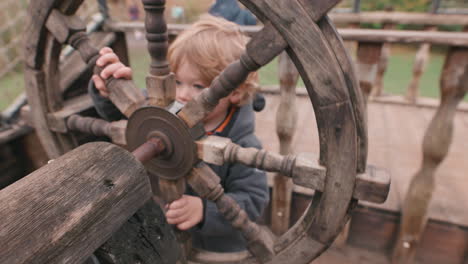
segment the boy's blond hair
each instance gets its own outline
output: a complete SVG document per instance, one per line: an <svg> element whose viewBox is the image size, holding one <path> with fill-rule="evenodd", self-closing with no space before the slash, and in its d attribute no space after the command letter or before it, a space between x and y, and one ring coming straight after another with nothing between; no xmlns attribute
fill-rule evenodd
<svg viewBox="0 0 468 264"><path fill-rule="evenodd" d="M208 15L203 15L199 20L180 34L170 46L168 53L168 58L172 71L176 72L183 62L187 63L191 66L196 68L200 75L200 80L206 85L210 85L214 78L220 74L228 65L238 59L244 51L248 38L240 31L240 27L236 24L221 18ZM251 73L245 82L237 89L241 94L241 100L240 104L244 104L251 99L258 85L258 73Z"/></svg>

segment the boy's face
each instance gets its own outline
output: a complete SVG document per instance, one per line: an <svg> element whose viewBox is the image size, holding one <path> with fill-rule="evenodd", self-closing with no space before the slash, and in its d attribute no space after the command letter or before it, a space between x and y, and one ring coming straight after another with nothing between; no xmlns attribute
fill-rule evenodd
<svg viewBox="0 0 468 264"><path fill-rule="evenodd" d="M176 100L184 104L191 100L201 93L205 89L210 85L205 83L201 80L199 71L195 67L188 63L182 62L175 74L176 76ZM223 121L231 104L231 103L235 103L237 96L232 94L231 95L220 100L219 104L215 108L204 120L206 130L212 130L213 125L215 128L218 124L219 120Z"/></svg>

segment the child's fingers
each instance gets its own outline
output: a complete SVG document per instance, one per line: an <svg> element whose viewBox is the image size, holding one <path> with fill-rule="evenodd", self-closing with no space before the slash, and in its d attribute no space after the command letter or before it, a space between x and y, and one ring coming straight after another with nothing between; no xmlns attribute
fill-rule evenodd
<svg viewBox="0 0 468 264"><path fill-rule="evenodd" d="M103 47L99 52L100 55L103 55L109 53L113 53L113 50L109 47Z"/></svg>
<svg viewBox="0 0 468 264"><path fill-rule="evenodd" d="M104 79L108 79L111 76L119 69L125 67L121 62L118 62L107 65L102 71L101 70L100 77Z"/></svg>
<svg viewBox="0 0 468 264"><path fill-rule="evenodd" d="M185 214L180 215L176 217L169 217L167 213L166 216L166 218L168 223L171 224L179 224L183 222L188 221L188 220L190 217L189 215L184 213Z"/></svg>
<svg viewBox="0 0 468 264"><path fill-rule="evenodd" d="M179 209L185 207L187 204L187 200L183 197L171 203L169 206L170 209Z"/></svg>
<svg viewBox="0 0 468 264"><path fill-rule="evenodd" d="M125 66L115 71L113 75L114 78L121 78L129 80L133 79L132 78L132 72L131 68Z"/></svg>
<svg viewBox="0 0 468 264"><path fill-rule="evenodd" d="M113 53L107 53L103 55L100 56L96 62L96 65L102 67L106 65L111 63L115 63L120 61L118 57L115 53L111 52Z"/></svg>
<svg viewBox="0 0 468 264"><path fill-rule="evenodd" d="M93 81L97 90L98 90L101 95L101 96L108 97L109 94L108 93L107 89L105 85L105 82L97 75L93 75L92 78Z"/></svg>
<svg viewBox="0 0 468 264"><path fill-rule="evenodd" d="M178 229L183 230L187 230L194 226L196 223L190 219L188 219L188 220L178 224L177 227Z"/></svg>
<svg viewBox="0 0 468 264"><path fill-rule="evenodd" d="M177 218L182 216L186 214L186 210L183 208L179 209L171 209L166 212L166 217L171 218Z"/></svg>

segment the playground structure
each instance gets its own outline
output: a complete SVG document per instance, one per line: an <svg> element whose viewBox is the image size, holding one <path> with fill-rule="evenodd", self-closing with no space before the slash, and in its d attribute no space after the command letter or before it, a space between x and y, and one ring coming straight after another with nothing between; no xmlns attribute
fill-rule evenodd
<svg viewBox="0 0 468 264"><path fill-rule="evenodd" d="M44 103L37 103L38 99L43 100L41 92L36 92L32 99L29 91L28 97L30 97L29 104L29 111L27 107L23 109L25 120L31 120L30 122L34 125L37 130L43 129L42 133L51 134L53 138L52 140L46 141L46 150L48 150L49 156L52 158L58 156L67 151L67 147L71 149L75 146L75 141L80 140L73 137L77 135L71 135L70 131L74 131L76 130L99 135L108 135L116 144L121 144L125 143L124 131L122 128L122 122L116 123L106 123L101 120L92 119L88 117L83 117L75 114L81 113L85 113L91 109L91 103L85 96L77 97L73 94L70 99L63 102L63 107L60 107L62 99L59 92L59 97L57 94L60 86L70 90L69 92L76 88L71 87L71 83L74 83L87 67L84 64L80 67L68 67L75 70L67 72L68 77L67 82L65 82L63 77L67 77L63 75L60 81L60 85L58 85L57 80L51 79L46 79L55 74L50 74L56 72L57 72L58 62L58 54L52 54L52 52L56 52L58 43L52 38L48 47L49 53L45 56L38 51L39 61L44 60L49 62L45 63L49 77L47 77L48 74L34 71L26 76L35 76L33 81L39 84L37 85L32 85L38 87L43 87L48 89L46 93L48 97L47 100L51 105L55 105L54 107L50 106L45 107ZM382 35L370 34L370 32L363 32L361 40L357 31L349 30L349 35L346 35L346 30L339 30L344 39L360 41L358 47L358 57L359 79L360 85L363 89L366 95L372 94L370 88L378 75L375 75L375 69L379 63L380 59L380 55L385 52L381 52L383 44L375 44L375 42L380 43L393 41L412 42L410 41L419 42L431 42L439 44L452 45L459 47L460 46L466 46L466 39L464 39L463 34L459 39L456 35L451 36L444 34L440 37L434 40L433 36L425 34L426 38L414 38L397 32L393 33L401 37L397 38L393 34L392 36L388 30L387 33L382 33ZM243 162L252 166L263 166L263 168L275 170L282 170L283 174L289 174L283 168L288 164L288 159L281 156L270 154L267 152L263 152L267 154L260 154L270 158L272 163L258 164L254 157L260 155L256 152L254 152L240 149L239 153L234 152L230 155L224 155L212 156L214 155L199 156L203 161L215 163L224 161L216 160L212 157L218 157L227 156L231 159L236 159L240 162ZM359 181L360 181L366 184L371 183L374 188L380 179L366 179L367 174L363 174L365 166L365 152L364 154L362 144L366 144L365 133L365 128L358 126L355 128L358 132L360 128L362 132L357 134L360 135L361 141L356 141L362 143L358 149L362 149L358 156L358 172L362 172L356 177L356 183L357 185L353 192L353 196L356 198L364 198L373 201L382 201L382 191L373 193L378 196L376 197L378 198L367 196L369 188L364 185L363 192L359 192ZM69 22L67 18L65 22L59 19L65 19L56 12L52 12L49 17L43 17L44 23L50 27L54 27L50 25L67 25L73 30L64 30L63 28L57 29L52 29L48 28L50 32L58 32L54 35L56 39L61 39L65 42L66 39L74 39L69 36L84 36L77 33L82 32L73 27L77 26L74 21ZM297 74L291 73L283 75L290 78L289 80L283 76L282 81L283 85L281 91L285 96L282 97L282 109L288 109L288 111L279 111L279 113L285 113L285 116L290 116L291 112L294 112L293 103L295 96L293 83L295 83L294 79L297 78ZM281 233L285 231L285 226L286 228L290 225L284 221L285 217L281 217L281 215L290 214L286 212L291 209L287 207L290 202L279 204L274 202L281 200L280 198L273 198L272 203L272 228L275 233ZM279 116L277 117L284 122L277 122L286 126L285 127L281 127L277 130L284 131L282 137L286 140L282 140L281 149L280 154L285 155L291 152L289 149L291 144L287 139L291 140L294 130L293 128L295 123L289 124L283 121L288 120L294 120L294 118L289 119ZM226 142L218 142L214 140L206 140L197 142L198 146L204 149L209 149L217 151L220 153L225 152L229 149L237 149ZM125 54L125 47L123 44L122 33L107 33L108 38L101 38L107 45L113 43L115 49L120 51L121 56ZM280 193L280 197L282 192L285 194L292 193L289 191L293 188L290 182L281 180L285 178L276 177L275 179L274 190L278 190L276 193ZM311 164L309 160L303 167L311 173L315 173L319 178L325 179L324 172L329 173L327 166L325 171L319 164ZM308 187L312 187L312 189L321 190L325 190L320 187L321 184L323 187L323 182L312 182L308 179L302 178L296 174L296 176L292 175L294 182L299 183ZM329 233L333 233L332 238L328 244L324 245L316 245L317 254L318 254L327 247L333 239L338 233L344 223L344 222L338 224L337 230ZM280 65L285 65L284 67L280 66L280 69L284 69L285 74L286 72L291 69L289 62L286 56L282 55ZM121 215L119 221L123 221L122 219L131 215L132 207L134 210L142 204L134 204L131 206L127 207L128 212ZM463 86L461 86L460 82L454 82L458 85L452 86L456 93L459 87L458 98L463 98ZM127 102L120 102L124 113L128 113L133 111L131 105ZM450 66L458 69L463 69L466 60L456 60L454 66ZM123 26L118 24L110 25L111 30L116 32L126 30ZM450 103L448 99L449 113L454 111L454 108L458 102L455 100ZM454 52L458 50L457 54L448 56L448 58L456 57L459 58L460 52L463 56L463 47L459 52L460 48L454 48ZM132 197L131 199L143 201L147 198L143 193L141 197ZM322 150L327 149L322 141L320 143L320 156L323 157ZM364 111L355 106L353 115L363 115L358 111ZM278 53L284 48L285 42L282 43L278 43ZM303 258L296 260L300 263L307 263L310 259ZM385 193L384 188L389 185L385 182L380 182L383 189L379 188ZM451 118L442 116L443 117L436 120L445 120L451 122ZM114 152L119 153L119 151L113 149L113 147L107 147L112 154ZM78 159L76 152L71 152L74 154L70 154L73 158L70 159ZM266 63L265 57L259 56L258 60L262 59L262 64ZM333 46L335 54L342 49L335 48L338 46ZM295 164L300 170L301 166L296 164L302 159L297 159ZM283 242L285 244L290 242L290 238L286 238ZM260 253L260 255L266 255L270 254L271 257L271 251L265 250L270 253ZM55 23L49 21L54 19L63 22ZM444 73L447 77L452 80L457 78L450 78L450 74ZM139 95L130 95L123 98L136 97ZM310 247L304 247L304 250L312 251ZM350 67L348 63L348 66L342 63L342 68ZM118 155L109 155L115 160ZM278 260L275 255L274 261L281 261L280 258ZM74 5L67 7L73 9L79 6L72 7ZM74 256L83 258L87 254L83 254L83 256ZM196 174L200 177L207 174ZM90 146L90 150L86 150L92 153L93 151ZM327 164L321 160L321 165ZM69 84L64 86L63 87L63 82ZM356 106L355 98L352 101ZM207 255L200 254L199 256L203 256L207 257ZM140 120L145 120L145 115ZM307 6L307 3L300 3L306 6ZM345 68L340 70L347 72ZM155 95L155 101L159 101ZM37 101L34 107L33 101ZM44 111L46 111L46 117L44 117ZM316 195L314 199L320 199ZM176 31L171 31L171 28L169 28L170 33ZM49 39L51 37L47 37L43 39ZM332 45L329 43L324 43L327 45ZM42 70L42 66L37 68ZM56 107L54 111L47 109L53 109ZM143 184L141 182L133 184ZM306 217L311 215L306 213ZM275 216L280 219L275 220ZM292 233L296 232L297 228L293 231ZM283 253L288 255L288 260L290 257L287 253ZM455 64L460 62L462 65ZM346 69L349 71L351 71L351 68ZM324 24L318 24L323 27ZM43 40L42 36L38 38ZM453 42L454 39L459 42ZM369 56L368 54L372 54L374 56ZM264 91L269 93L268 89ZM42 108L43 110L39 111L37 110ZM443 152L441 156L443 158L444 154ZM170 197L166 197L166 199L171 199ZM449 144L443 145L448 147ZM327 34L331 34L329 30ZM386 36L386 38L384 34L390 34ZM81 50L78 46L77 50ZM46 88L48 87L55 87L55 88ZM320 130L320 122L318 125ZM223 147L219 147L221 143ZM282 164L285 166L277 166ZM120 38L120 41L115 40ZM300 43L295 43L299 46ZM451 62L446 64L451 65ZM466 76L466 71L463 76ZM44 139L41 140L44 144ZM145 159L140 157L140 160ZM330 176L326 175L327 179ZM136 26L133 24L129 26ZM269 92L276 92L274 90ZM166 117L169 119L173 117ZM44 135L41 137L48 137ZM440 137L444 139L447 137ZM6 198L10 197L8 194ZM270 31L269 34L273 34ZM81 43L78 40L77 43ZM295 59L299 61L299 58ZM340 75L339 71L337 75ZM449 88L444 90L450 90ZM54 151L56 152L54 157ZM76 157L72 156L76 154ZM128 163L132 163L129 160ZM39 170L38 172L35 174L39 174ZM206 172L209 176L209 172ZM369 176L373 176L370 173ZM170 186L174 186L172 183ZM141 188L145 188L142 185ZM133 188L139 188L138 186ZM276 195L274 191L273 195ZM301 224L297 225L301 227ZM233 258L231 254L230 258ZM244 255L240 257L246 257ZM208 256L210 259L212 256ZM73 38L79 39L78 37ZM59 101L56 99L59 98ZM40 121L42 117L42 121Z"/></svg>

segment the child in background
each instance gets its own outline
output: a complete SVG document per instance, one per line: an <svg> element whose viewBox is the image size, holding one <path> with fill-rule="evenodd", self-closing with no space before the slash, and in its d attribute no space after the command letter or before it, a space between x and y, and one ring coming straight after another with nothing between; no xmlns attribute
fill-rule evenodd
<svg viewBox="0 0 468 264"><path fill-rule="evenodd" d="M232 62L239 59L244 50L247 39L240 31L237 25L220 18L207 15L179 35L169 48L168 59L172 70L176 76L176 100L185 103L191 100L209 86L215 77ZM229 222L224 219L217 209L215 204L199 197L189 189L187 194L167 206L166 218L168 223L176 225L180 230L191 230L194 247L215 252L234 252L246 249L246 242L239 231L233 228ZM255 119L251 101L256 85L257 76L255 72L240 86L227 97L222 99L216 108L203 120L205 131L209 134L230 138L233 142L244 147L262 148L254 133ZM269 196L265 172L238 164L225 164L221 166L210 165L220 178L226 194L232 197L246 212L251 220L257 220L268 203ZM107 99L108 95L104 80L110 77L131 79L132 70L122 64L115 53L109 48L103 48L96 64L105 68L99 76L95 75L90 83L90 94L99 113L108 120L115 120L123 117Z"/></svg>

